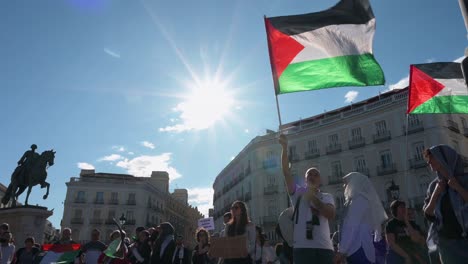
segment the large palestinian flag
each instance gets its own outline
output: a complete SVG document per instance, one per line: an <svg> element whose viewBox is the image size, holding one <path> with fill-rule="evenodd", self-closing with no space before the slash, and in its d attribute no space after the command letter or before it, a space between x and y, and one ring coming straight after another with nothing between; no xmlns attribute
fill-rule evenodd
<svg viewBox="0 0 468 264"><path fill-rule="evenodd" d="M437 62L439 63L418 64L410 66L410 79L408 103L407 113L412 114L439 113L468 113L468 90L462 74L460 63L450 62Z"/></svg>
<svg viewBox="0 0 468 264"><path fill-rule="evenodd" d="M265 23L268 41L270 58L275 86L276 94L278 94L345 86L357 86L380 85L385 83L383 71L372 54L372 46L375 29L375 18L368 0L341 0L338 4L327 10L315 13L299 15L265 18Z"/></svg>

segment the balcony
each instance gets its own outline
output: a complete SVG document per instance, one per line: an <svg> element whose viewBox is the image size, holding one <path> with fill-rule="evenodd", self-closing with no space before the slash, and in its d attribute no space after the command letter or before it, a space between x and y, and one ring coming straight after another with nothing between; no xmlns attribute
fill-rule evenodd
<svg viewBox="0 0 468 264"><path fill-rule="evenodd" d="M334 144L330 145L329 144L326 148L326 153L329 154L333 154L338 153L342 151L342 147L341 144L337 143Z"/></svg>
<svg viewBox="0 0 468 264"><path fill-rule="evenodd" d="M264 194L267 195L278 193L278 185L270 185L264 188Z"/></svg>
<svg viewBox="0 0 468 264"><path fill-rule="evenodd" d="M278 220L278 217L276 216L263 216L263 224L266 225L276 225Z"/></svg>
<svg viewBox="0 0 468 264"><path fill-rule="evenodd" d="M94 204L104 204L104 200L102 199L95 199L94 202Z"/></svg>
<svg viewBox="0 0 468 264"><path fill-rule="evenodd" d="M117 199L111 199L110 201L109 199L109 204L112 205L118 205L118 203L119 203Z"/></svg>
<svg viewBox="0 0 468 264"><path fill-rule="evenodd" d="M83 224L83 218L79 217L81 218L72 218L71 220L71 224Z"/></svg>
<svg viewBox="0 0 468 264"><path fill-rule="evenodd" d="M86 203L86 199L84 198L77 198L73 201L76 203L82 203L82 204Z"/></svg>
<svg viewBox="0 0 468 264"><path fill-rule="evenodd" d="M134 200L127 200L127 205L136 205L136 201Z"/></svg>
<svg viewBox="0 0 468 264"><path fill-rule="evenodd" d="M373 141L374 143L378 143L386 141L391 140L391 132L388 130L384 130L386 131L381 131L376 134L373 135Z"/></svg>
<svg viewBox="0 0 468 264"><path fill-rule="evenodd" d="M406 127L407 126L403 126L403 134L406 134L406 132L409 134L411 134L424 131L423 121L418 121L416 122L410 123L408 127L408 131L406 131Z"/></svg>
<svg viewBox="0 0 468 264"><path fill-rule="evenodd" d="M424 168L426 165L426 161L422 158L414 158L409 160L410 168L413 169Z"/></svg>
<svg viewBox="0 0 468 264"><path fill-rule="evenodd" d="M102 225L103 221L103 219L97 218L91 218L90 220L90 224Z"/></svg>
<svg viewBox="0 0 468 264"><path fill-rule="evenodd" d="M397 172L396 165L395 163L392 163L385 166L378 166L377 169L377 174L380 176L396 173Z"/></svg>
<svg viewBox="0 0 468 264"><path fill-rule="evenodd" d="M368 168L367 167L363 167L361 168L356 168L356 171L361 173L369 177L370 177L370 172Z"/></svg>
<svg viewBox="0 0 468 264"><path fill-rule="evenodd" d="M304 158L307 159L312 159L320 156L320 150L318 149L309 149L309 151L305 152L304 153Z"/></svg>
<svg viewBox="0 0 468 264"><path fill-rule="evenodd" d="M363 137L362 137L353 138L353 139L349 141L348 142L349 149L354 149L362 147L366 146L365 145L365 138Z"/></svg>
<svg viewBox="0 0 468 264"><path fill-rule="evenodd" d="M454 122L456 121L451 120L447 120L447 128L457 133L461 133L460 132L459 128L458 123Z"/></svg>
<svg viewBox="0 0 468 264"><path fill-rule="evenodd" d="M251 200L252 199L251 194L252 193L248 192L244 194L244 201L247 202Z"/></svg>
<svg viewBox="0 0 468 264"><path fill-rule="evenodd" d="M293 163L300 161L300 158L298 154L294 153L291 153L287 156L289 156L289 160L292 164Z"/></svg>

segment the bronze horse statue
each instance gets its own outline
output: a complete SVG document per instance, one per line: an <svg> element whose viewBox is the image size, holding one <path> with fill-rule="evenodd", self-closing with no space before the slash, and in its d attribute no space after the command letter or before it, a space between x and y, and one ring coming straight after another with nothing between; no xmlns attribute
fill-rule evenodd
<svg viewBox="0 0 468 264"><path fill-rule="evenodd" d="M12 206L15 207L18 198L28 187L27 197L26 195L25 204L27 207L28 203L28 199L31 192L32 187L36 185L40 184L41 188L47 188L46 194L43 197L43 199L47 199L49 193L49 189L50 185L46 180L47 176L47 168L53 165L56 151L50 150L42 152L40 156L34 162L29 169L23 169L16 173L16 171L12 174L11 181L6 192L1 201L5 206L12 199Z"/></svg>

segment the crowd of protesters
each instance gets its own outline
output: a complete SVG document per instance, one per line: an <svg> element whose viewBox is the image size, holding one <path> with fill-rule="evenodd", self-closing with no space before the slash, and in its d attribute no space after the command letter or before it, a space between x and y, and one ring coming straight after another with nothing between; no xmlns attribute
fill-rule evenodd
<svg viewBox="0 0 468 264"><path fill-rule="evenodd" d="M395 200L389 206L390 219L373 185L367 176L357 172L352 172L343 177L344 194L345 200L341 219L336 219L339 223L339 229L331 236L329 224L335 217L335 201L332 195L321 191L321 178L319 169L309 168L305 174L305 186L299 186L294 181L290 169L287 140L283 134L278 140L283 149L281 158L283 175L292 204L292 216L287 219L293 228L289 230L283 230L277 224L276 231L282 242L275 245L270 244L261 227L256 225L250 220L248 208L243 201L234 201L229 211L224 214L224 228L221 232L213 234L203 228L197 229L193 238L197 245L192 249L185 246L184 237L177 235L177 231L168 221L152 228L138 227L130 239L123 230L116 230L110 236L110 243L107 245L101 241L100 230L92 229L90 242L81 245L73 263L98 263L127 264L131 263L182 264L243 264L346 263L406 264L437 263L468 263L468 175L464 174L462 159L456 151L446 145L438 145L425 150L423 154L427 163L437 176L429 186L422 212L430 225L427 233L414 221L416 210L408 207L404 201ZM31 236L24 241L24 247L16 248L8 224L0 225L0 264L13 263L39 263L40 247ZM212 237L234 238L240 236L245 240L246 254L238 257L212 257L210 250ZM76 243L69 228L64 228L56 245L67 245Z"/></svg>

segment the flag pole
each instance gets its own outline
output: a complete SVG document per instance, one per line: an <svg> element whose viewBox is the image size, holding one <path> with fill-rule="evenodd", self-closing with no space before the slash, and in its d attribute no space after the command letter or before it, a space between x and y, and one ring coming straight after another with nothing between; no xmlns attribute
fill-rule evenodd
<svg viewBox="0 0 468 264"><path fill-rule="evenodd" d="M409 183L408 170L409 170L408 166L409 162L409 154L408 141L409 121L409 114L406 114L405 142L406 150L405 149L406 158L404 174L404 181L406 192L406 196L407 204L413 207L413 205L410 200L409 195L410 194L409 187L410 186Z"/></svg>
<svg viewBox="0 0 468 264"><path fill-rule="evenodd" d="M280 110L279 105L278 96L276 93L275 95L277 110L278 117L279 123L279 132L281 132L282 121L281 118Z"/></svg>

